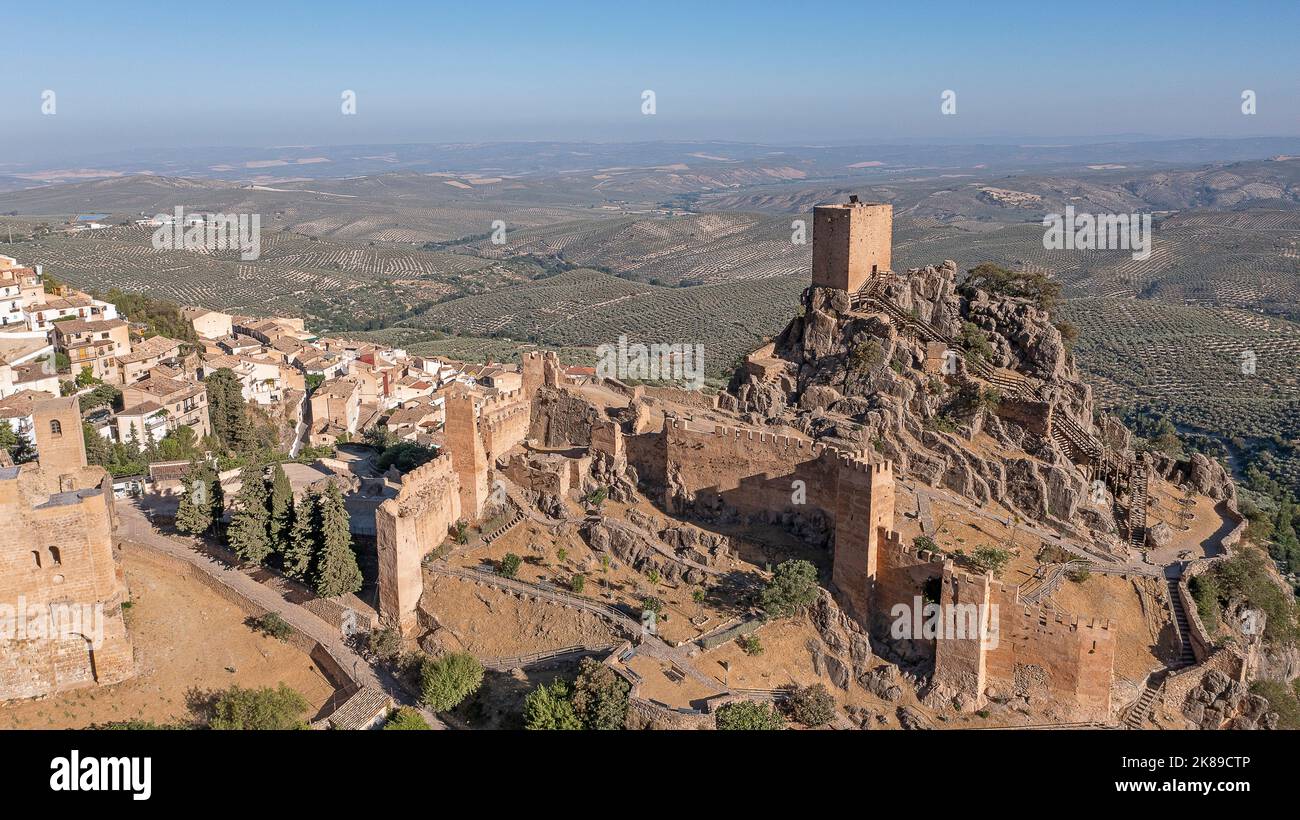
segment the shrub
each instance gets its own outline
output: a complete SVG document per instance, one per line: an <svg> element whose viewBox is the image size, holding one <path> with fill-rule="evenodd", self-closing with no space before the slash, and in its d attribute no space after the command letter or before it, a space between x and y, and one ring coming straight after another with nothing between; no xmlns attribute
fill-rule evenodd
<svg viewBox="0 0 1300 820"><path fill-rule="evenodd" d="M830 723L834 717L835 707L834 700L823 684L819 683L797 689L788 701L790 711L795 720L806 726L815 728Z"/></svg>
<svg viewBox="0 0 1300 820"><path fill-rule="evenodd" d="M988 546L983 546L976 549L971 557L971 561L978 570L992 572L995 576L999 576L1009 561L1011 556L1007 550Z"/></svg>
<svg viewBox="0 0 1300 820"><path fill-rule="evenodd" d="M410 707L402 707L392 714L384 725L382 730L429 730L430 726L418 710Z"/></svg>
<svg viewBox="0 0 1300 820"><path fill-rule="evenodd" d="M735 701L719 708L716 718L717 729L727 731L778 730L786 728L785 721L772 705L751 701Z"/></svg>
<svg viewBox="0 0 1300 820"><path fill-rule="evenodd" d="M403 644L400 632L392 627L382 627L372 631L369 637L368 648L375 657L381 661L388 661L398 656L401 652Z"/></svg>
<svg viewBox="0 0 1300 820"><path fill-rule="evenodd" d="M796 559L783 562L777 567L772 581L761 594L761 606L768 618L776 618L792 616L813 603L817 597L817 572L815 566L806 560Z"/></svg>
<svg viewBox="0 0 1300 820"><path fill-rule="evenodd" d="M752 634L739 637L737 641L746 655L754 657L762 655L764 651L761 641L757 636Z"/></svg>
<svg viewBox="0 0 1300 820"><path fill-rule="evenodd" d="M622 728L626 719L630 684L609 667L591 658L585 658L581 661L579 674L574 686L572 701L574 709L584 728L598 730L609 730Z"/></svg>
<svg viewBox="0 0 1300 820"><path fill-rule="evenodd" d="M209 722L210 728L221 730L266 730L307 729L307 723L301 716L310 706L303 696L283 683L276 689L269 688L247 689L234 685L217 696L212 707L212 716Z"/></svg>
<svg viewBox="0 0 1300 820"><path fill-rule="evenodd" d="M293 627L278 614L274 612L270 612L257 620L257 628L265 635L285 642L293 632Z"/></svg>
<svg viewBox="0 0 1300 820"><path fill-rule="evenodd" d="M515 578L522 563L521 557L513 553L507 553L498 563L496 569L497 574L507 578Z"/></svg>
<svg viewBox="0 0 1300 820"><path fill-rule="evenodd" d="M436 711L447 711L458 705L467 697L477 691L483 680L484 670L478 660L468 653L448 653L436 659L426 658L422 664L420 672L423 702Z"/></svg>
<svg viewBox="0 0 1300 820"><path fill-rule="evenodd" d="M549 685L541 684L525 698L524 709L524 718L525 728L531 730L578 730L583 728L583 724L573 706L570 689L564 681L557 680Z"/></svg>
<svg viewBox="0 0 1300 820"><path fill-rule="evenodd" d="M581 574L575 574L570 580L570 588L573 593L578 594L582 594L585 588L585 576Z"/></svg>

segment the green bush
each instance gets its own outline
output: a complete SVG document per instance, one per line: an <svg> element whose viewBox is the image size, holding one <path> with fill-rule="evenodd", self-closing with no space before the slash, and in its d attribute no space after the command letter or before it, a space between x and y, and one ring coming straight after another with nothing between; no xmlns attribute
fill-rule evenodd
<svg viewBox="0 0 1300 820"><path fill-rule="evenodd" d="M307 729L307 724L302 715L310 706L303 696L284 684L275 689L268 688L247 689L234 685L218 695L213 704L209 728L221 730L268 730Z"/></svg>
<svg viewBox="0 0 1300 820"><path fill-rule="evenodd" d="M584 727L573 705L569 687L563 680L556 680L549 685L541 684L525 698L524 709L524 718L525 728L532 730L578 730Z"/></svg>
<svg viewBox="0 0 1300 820"><path fill-rule="evenodd" d="M258 629L265 635L283 641L287 640L293 633L293 627L277 613L269 612L257 621Z"/></svg>
<svg viewBox="0 0 1300 820"><path fill-rule="evenodd" d="M447 711L458 705L481 686L484 675L484 669L477 659L467 653L448 653L436 659L426 658L421 666L420 672L423 702L436 711Z"/></svg>
<svg viewBox="0 0 1300 820"><path fill-rule="evenodd" d="M521 557L513 553L507 553L497 564L496 573L502 577L511 578L515 578L522 563Z"/></svg>
<svg viewBox="0 0 1300 820"><path fill-rule="evenodd" d="M384 725L382 730L429 730L430 726L418 710L410 707L402 707L392 714Z"/></svg>
<svg viewBox="0 0 1300 820"><path fill-rule="evenodd" d="M761 606L767 618L778 618L792 616L813 603L818 597L817 571L814 565L805 560L796 559L786 561L777 566L773 579L761 595Z"/></svg>
<svg viewBox="0 0 1300 820"><path fill-rule="evenodd" d="M787 728L785 721L772 705L747 700L729 703L719 708L716 718L717 729L727 731L778 730Z"/></svg>

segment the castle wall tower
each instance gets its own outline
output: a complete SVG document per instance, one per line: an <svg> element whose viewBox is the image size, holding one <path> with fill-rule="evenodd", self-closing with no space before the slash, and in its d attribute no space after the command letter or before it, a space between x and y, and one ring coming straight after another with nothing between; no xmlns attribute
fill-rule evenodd
<svg viewBox="0 0 1300 820"><path fill-rule="evenodd" d="M812 286L834 288L851 292L858 290L872 273L892 270L892 205L852 202L846 204L818 206L814 209Z"/></svg>
<svg viewBox="0 0 1300 820"><path fill-rule="evenodd" d="M80 411L77 396L53 398L33 403L33 423L39 462L44 470L55 475L73 473L78 471L87 464Z"/></svg>
<svg viewBox="0 0 1300 820"><path fill-rule="evenodd" d="M554 351L528 351L523 354L522 365L522 386L525 397L531 400L541 386L558 387L560 370L558 356Z"/></svg>
<svg viewBox="0 0 1300 820"><path fill-rule="evenodd" d="M480 433L473 394L459 388L447 396L445 403L445 440L460 486L460 514L472 520L481 517L488 494L488 461Z"/></svg>
<svg viewBox="0 0 1300 820"><path fill-rule="evenodd" d="M383 501L376 513L376 540L378 563L378 599L380 616L388 623L396 626L405 637L413 634L417 625L417 609L423 590L422 561L427 554L441 545L448 536L449 528L461 517L459 481L450 457L444 454L404 475L398 497Z"/></svg>
<svg viewBox="0 0 1300 820"><path fill-rule="evenodd" d="M986 703L985 693L989 679L989 645L995 634L998 641L1005 637L1009 646L1013 637L1000 635L1002 596L993 594L996 584L988 573L982 576L948 572L944 576L939 602L946 628L952 629L952 634L945 634L936 641L935 680L963 697L964 711L975 711ZM977 632L970 629L972 621L980 625ZM995 612L991 607L992 603L999 605Z"/></svg>
<svg viewBox="0 0 1300 820"><path fill-rule="evenodd" d="M873 586L878 578L880 545L893 525L895 507L893 465L888 462L869 463L858 459L840 457L835 509L835 536L832 581L848 614L863 625L870 623Z"/></svg>

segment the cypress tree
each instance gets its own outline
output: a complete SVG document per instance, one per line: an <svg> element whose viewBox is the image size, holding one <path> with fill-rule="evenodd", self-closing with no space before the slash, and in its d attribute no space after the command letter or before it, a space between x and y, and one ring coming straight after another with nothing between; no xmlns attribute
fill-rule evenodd
<svg viewBox="0 0 1300 820"><path fill-rule="evenodd" d="M294 505L292 488L283 467L278 463L273 467L269 501L269 511L270 515L269 532L273 548L277 553L284 554L288 549L291 530L293 525Z"/></svg>
<svg viewBox="0 0 1300 820"><path fill-rule="evenodd" d="M289 577L304 583L313 575L312 570L313 558L317 552L317 533L319 529L318 500L317 495L308 491L297 505L288 538L287 546L283 554L283 571Z"/></svg>
<svg viewBox="0 0 1300 820"><path fill-rule="evenodd" d="M192 534L200 534L205 532L212 526L212 508L209 496L210 491L209 480L204 467L192 461L183 478L183 490L175 518L175 527L182 532Z"/></svg>
<svg viewBox="0 0 1300 820"><path fill-rule="evenodd" d="M322 597L332 597L361 590L362 578L351 543L348 515L341 492L337 484L331 480L319 503L320 523L319 551L316 561L313 586L316 593Z"/></svg>
<svg viewBox="0 0 1300 820"><path fill-rule="evenodd" d="M242 561L260 564L272 553L269 526L270 520L269 499L262 468L249 466L241 470L241 488L236 497L237 511L233 514L228 533L228 540L231 547Z"/></svg>

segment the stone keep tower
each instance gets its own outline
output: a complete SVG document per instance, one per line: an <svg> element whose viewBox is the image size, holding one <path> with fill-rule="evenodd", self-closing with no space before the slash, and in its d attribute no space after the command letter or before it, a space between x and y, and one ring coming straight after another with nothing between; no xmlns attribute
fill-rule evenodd
<svg viewBox="0 0 1300 820"><path fill-rule="evenodd" d="M852 291L858 290L872 273L892 270L892 204L859 203L854 196L849 204L818 206L814 209L812 286Z"/></svg>
<svg viewBox="0 0 1300 820"><path fill-rule="evenodd" d="M79 472L87 463L80 411L77 396L52 398L35 402L33 406L33 424L39 461L42 468L55 475Z"/></svg>

